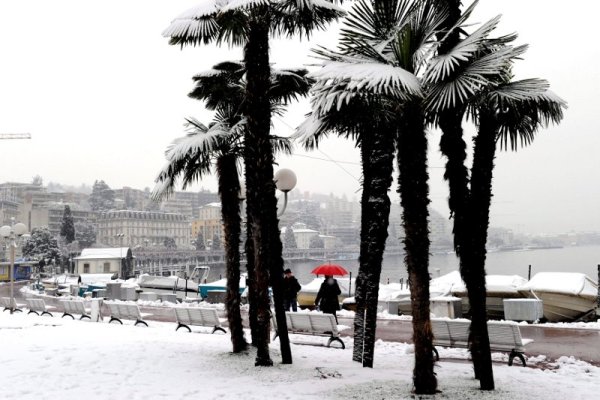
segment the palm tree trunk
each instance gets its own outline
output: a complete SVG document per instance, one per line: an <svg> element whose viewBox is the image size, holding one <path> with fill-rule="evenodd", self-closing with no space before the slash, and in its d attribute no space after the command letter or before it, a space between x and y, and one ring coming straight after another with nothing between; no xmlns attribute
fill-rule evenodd
<svg viewBox="0 0 600 400"><path fill-rule="evenodd" d="M282 247L279 232L277 214L277 201L275 195L275 185L273 181L273 151L270 139L271 113L268 93L270 86L269 41L269 14L266 8L261 7L252 9L249 21L248 41L244 49L244 59L247 70L246 109L244 113L248 120L248 129L245 140L244 160L246 167L246 173L248 209L251 216L252 229L255 255L254 259L255 279L258 294L257 305L257 331L258 337L256 365L268 366L273 364L268 350L270 318L270 311L268 299L268 285L271 280L283 364L288 364L292 362L283 301L282 287L283 271Z"/></svg>
<svg viewBox="0 0 600 400"><path fill-rule="evenodd" d="M361 238L360 244L359 269L355 284L355 295L356 309L354 321L354 338L353 361L359 362L363 362L364 347L365 314L366 310L365 305L366 296L368 264L367 259L367 233L368 229L367 218L368 214L361 209L361 230L360 234ZM362 184L361 205L362 209L366 207L370 193L371 172L369 155L371 150L369 146L369 140L362 140L360 143L360 149L363 180Z"/></svg>
<svg viewBox="0 0 600 400"><path fill-rule="evenodd" d="M240 245L241 225L239 193L240 187L235 155L231 154L222 156L217 159L217 168L219 192L222 206L221 208L224 232L224 246L226 258L226 272L227 282L226 307L233 352L238 353L246 349L247 345L244 335L240 307L241 300L239 291L240 271Z"/></svg>
<svg viewBox="0 0 600 400"><path fill-rule="evenodd" d="M479 118L480 126L475 142L471 183L471 210L470 225L472 233L471 254L472 270L480 272L471 276L468 293L472 316L471 329L471 352L478 351L479 367L477 373L482 390L494 390L494 382L490 346L487 325L485 274L486 246L489 223L489 216L492 194L492 182L496 144L496 127L492 116L481 110Z"/></svg>
<svg viewBox="0 0 600 400"><path fill-rule="evenodd" d="M399 186L398 186L403 214L405 257L411 293L411 304L413 320L413 339L415 350L415 363L413 375L413 382L416 394L434 394L437 390L437 381L434 373L433 348L433 335L431 327L429 297L429 274L428 270L430 245L428 223L428 215L429 194L427 164L427 142L423 111L419 104L409 104L403 111L404 117L399 128L398 145Z"/></svg>
<svg viewBox="0 0 600 400"><path fill-rule="evenodd" d="M377 312L379 285L383 255L388 234L390 203L388 192L392 183L394 152L394 135L390 131L383 128L375 127L373 133L364 136L369 136L371 150L368 155L371 174L364 177L370 179L367 202L362 205L362 213L366 215L364 219L367 230L365 235L361 235L365 241L365 245L360 248L365 250L366 266L367 273L365 307L363 363L363 367L373 367Z"/></svg>
<svg viewBox="0 0 600 400"><path fill-rule="evenodd" d="M442 137L440 143L440 151L447 157L446 169L444 177L449 183L450 194L448 202L451 214L454 220L453 230L454 238L454 247L459 260L461 276L466 285L469 296L470 312L472 320L471 341L471 354L476 378L480 379L480 371L488 369L480 363L491 358L491 353L487 349L480 348L480 344L489 343L487 328L473 330L473 327L481 328L487 319L485 305L485 273L484 264L479 264L473 259L474 253L471 247L475 233L470 229L471 195L469 188L469 177L468 170L465 164L466 158L466 144L463 138L462 121L464 113L464 106L458 106L442 111L439 116L439 125L442 131ZM449 29L456 24L461 15L460 6L460 0L444 0L448 14L443 28ZM438 50L439 54L444 54L451 50L460 40L458 29L454 29L445 39ZM438 35L439 40L444 37L444 32ZM479 383L484 390L484 381ZM481 285L483 285L483 295L481 295ZM492 377L491 388L494 386ZM485 332L485 338L480 336ZM485 386L490 387L489 382Z"/></svg>
<svg viewBox="0 0 600 400"><path fill-rule="evenodd" d="M258 314L257 310L258 296L255 273L254 262L255 253L254 250L254 244L252 232L252 226L251 217L247 207L246 218L246 233L245 250L247 262L246 267L248 277L247 282L249 310L249 322L251 334L252 345L256 347L260 341L258 333Z"/></svg>

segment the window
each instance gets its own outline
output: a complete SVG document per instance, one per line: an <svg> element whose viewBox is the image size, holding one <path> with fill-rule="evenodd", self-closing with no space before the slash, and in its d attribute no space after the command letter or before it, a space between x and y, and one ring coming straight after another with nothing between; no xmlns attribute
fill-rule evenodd
<svg viewBox="0 0 600 400"><path fill-rule="evenodd" d="M83 273L90 273L90 264L85 262L84 267Z"/></svg>
<svg viewBox="0 0 600 400"><path fill-rule="evenodd" d="M109 262L105 262L104 264L104 268L103 272L106 273L110 273L110 264Z"/></svg>

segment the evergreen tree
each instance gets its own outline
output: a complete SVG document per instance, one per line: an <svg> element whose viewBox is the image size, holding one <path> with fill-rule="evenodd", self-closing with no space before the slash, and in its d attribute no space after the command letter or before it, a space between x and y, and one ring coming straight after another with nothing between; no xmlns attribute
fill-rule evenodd
<svg viewBox="0 0 600 400"><path fill-rule="evenodd" d="M65 205L64 209L63 218L61 226L60 235L64 238L66 243L69 244L75 240L75 228L70 206Z"/></svg>
<svg viewBox="0 0 600 400"><path fill-rule="evenodd" d="M284 236L284 247L287 249L297 249L297 244L292 227L288 226L286 229Z"/></svg>
<svg viewBox="0 0 600 400"><path fill-rule="evenodd" d="M163 244L167 249L176 249L177 247L176 243L174 238L168 237L164 239Z"/></svg>
<svg viewBox="0 0 600 400"><path fill-rule="evenodd" d="M103 180L96 180L93 185L92 192L89 198L90 207L94 211L106 211L114 208L115 203L114 192Z"/></svg>
<svg viewBox="0 0 600 400"><path fill-rule="evenodd" d="M75 223L75 238L79 243L80 248L84 248L89 247L96 242L96 231L94 225L86 221L84 222L79 222Z"/></svg>
<svg viewBox="0 0 600 400"><path fill-rule="evenodd" d="M24 256L40 260L44 259L49 260L54 259L59 261L60 255L60 250L56 239L52 235L47 227L42 227L40 228L34 228L31 233L31 237L24 243L22 251Z"/></svg>
<svg viewBox="0 0 600 400"><path fill-rule="evenodd" d="M211 250L221 250L222 248L220 236L218 236L217 234L213 235Z"/></svg>
<svg viewBox="0 0 600 400"><path fill-rule="evenodd" d="M195 243L195 247L197 251L202 251L206 249L203 233L200 231L199 230Z"/></svg>

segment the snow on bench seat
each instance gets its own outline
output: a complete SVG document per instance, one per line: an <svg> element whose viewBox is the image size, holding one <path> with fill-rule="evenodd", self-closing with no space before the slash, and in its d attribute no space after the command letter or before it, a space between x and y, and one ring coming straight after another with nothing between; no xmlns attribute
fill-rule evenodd
<svg viewBox="0 0 600 400"><path fill-rule="evenodd" d="M65 316L69 316L74 320L74 314L80 314L80 320L86 318L91 319L90 310L85 308L83 300L61 300L60 302L63 306L64 312L61 318L64 318Z"/></svg>
<svg viewBox="0 0 600 400"><path fill-rule="evenodd" d="M502 351L506 352L510 351L508 365L512 366L514 357L519 357L524 367L526 364L524 356L525 346L534 341L531 339L522 338L518 323L511 321L488 321L488 334L490 342L490 349L494 351ZM436 346L462 348L468 348L468 344L470 321L465 320L439 319L433 318L431 320L434 337L433 344ZM439 360L439 352L434 348L437 360Z"/></svg>
<svg viewBox="0 0 600 400"><path fill-rule="evenodd" d="M326 347L330 347L331 343L335 341L339 342L344 350L346 346L341 339L339 333L341 329L337 325L334 315L314 312L286 312L286 319L288 332L295 334L304 334L322 336L330 336ZM275 335L273 340L279 335L275 316L273 314L272 318Z"/></svg>
<svg viewBox="0 0 600 400"><path fill-rule="evenodd" d="M33 313L37 315L44 315L46 314L52 317L53 316L48 310L56 308L52 307L46 305L43 299L33 298L27 298L25 300L29 309L28 315L29 314Z"/></svg>
<svg viewBox="0 0 600 400"><path fill-rule="evenodd" d="M221 323L226 319L219 319L216 309L211 308L191 307L178 307L174 308L177 325L176 331L182 327L186 328L191 333L191 326L213 327L212 333L219 331L226 332Z"/></svg>
<svg viewBox="0 0 600 400"><path fill-rule="evenodd" d="M15 312L22 312L22 308L23 306L19 304L17 304L15 299L10 297L0 297L0 306L4 307L3 311L10 310L12 309Z"/></svg>
<svg viewBox="0 0 600 400"><path fill-rule="evenodd" d="M148 324L142 319L146 316L153 315L150 313L141 313L139 308L137 304L133 303L125 302L105 302L108 306L110 314L110 318L109 323L116 321L123 325L123 319L135 320L134 326L141 324L148 326Z"/></svg>

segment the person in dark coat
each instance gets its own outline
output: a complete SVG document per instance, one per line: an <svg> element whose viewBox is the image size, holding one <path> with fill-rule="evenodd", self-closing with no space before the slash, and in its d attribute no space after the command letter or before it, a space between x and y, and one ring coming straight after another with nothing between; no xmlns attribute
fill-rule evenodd
<svg viewBox="0 0 600 400"><path fill-rule="evenodd" d="M340 287L335 279L331 276L326 275L324 281L321 285L319 291L315 300L315 305L324 313L333 314L336 319L337 324L337 317L336 313L339 309L339 301L338 297L341 293Z"/></svg>
<svg viewBox="0 0 600 400"><path fill-rule="evenodd" d="M297 312L297 293L301 290L301 286L298 281L293 275L291 270L289 268L284 271L283 287L284 307L286 311L290 311L290 306L293 312Z"/></svg>

